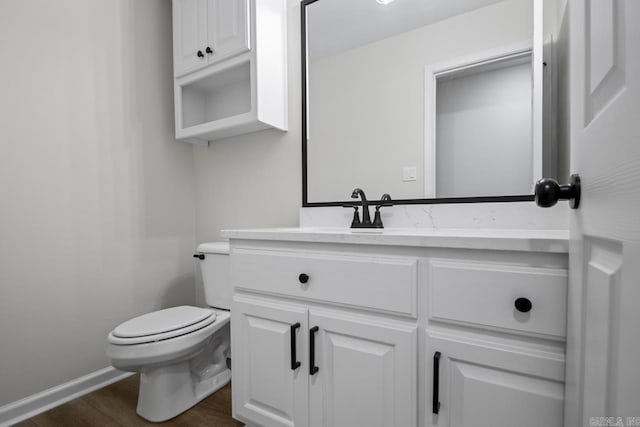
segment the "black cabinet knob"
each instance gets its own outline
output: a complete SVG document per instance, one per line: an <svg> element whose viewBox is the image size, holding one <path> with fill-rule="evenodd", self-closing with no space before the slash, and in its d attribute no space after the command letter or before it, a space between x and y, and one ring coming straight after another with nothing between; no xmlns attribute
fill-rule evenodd
<svg viewBox="0 0 640 427"><path fill-rule="evenodd" d="M530 300L528 298L520 297L515 300L514 305L516 309L520 312L525 313L529 312L532 308L532 304Z"/></svg>
<svg viewBox="0 0 640 427"><path fill-rule="evenodd" d="M211 47L207 46L205 50L206 53L209 54L213 54L213 49L212 51Z"/></svg>
<svg viewBox="0 0 640 427"><path fill-rule="evenodd" d="M201 253L198 253L193 255L194 258L199 258L197 259L203 260L205 259L205 255Z"/></svg>
<svg viewBox="0 0 640 427"><path fill-rule="evenodd" d="M545 178L538 181L535 185L535 201L538 206L545 208L552 207L560 200L569 200L571 209L576 209L579 207L581 192L581 186L580 177L575 174L570 177L570 184L566 185L559 185L556 180L549 178Z"/></svg>
<svg viewBox="0 0 640 427"><path fill-rule="evenodd" d="M202 58L204 57L204 55L202 51L200 50L198 50L197 53L197 57Z"/></svg>
<svg viewBox="0 0 640 427"><path fill-rule="evenodd" d="M300 274L298 278L300 283L305 284L309 281L309 276L307 274L303 273L301 274Z"/></svg>

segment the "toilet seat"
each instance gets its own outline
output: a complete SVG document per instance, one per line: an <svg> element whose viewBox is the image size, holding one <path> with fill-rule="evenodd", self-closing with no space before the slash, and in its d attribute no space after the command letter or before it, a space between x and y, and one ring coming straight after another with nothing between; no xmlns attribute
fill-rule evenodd
<svg viewBox="0 0 640 427"><path fill-rule="evenodd" d="M132 345L150 343L174 338L194 332L215 322L217 317L215 310L189 306L180 306L157 311L140 316L123 323L114 329L108 336L109 343L117 345Z"/></svg>
<svg viewBox="0 0 640 427"><path fill-rule="evenodd" d="M113 366L126 371L139 372L142 368L167 362L176 363L184 358L192 357L196 352L201 351L206 340L213 336L215 332L228 325L230 320L230 312L222 311L215 311L215 321L189 333L183 333L170 339L166 339L151 341L146 337L147 342L136 344L126 345L130 342L139 338L114 338L113 333L109 334L106 353ZM157 339L157 336L152 336L152 339Z"/></svg>

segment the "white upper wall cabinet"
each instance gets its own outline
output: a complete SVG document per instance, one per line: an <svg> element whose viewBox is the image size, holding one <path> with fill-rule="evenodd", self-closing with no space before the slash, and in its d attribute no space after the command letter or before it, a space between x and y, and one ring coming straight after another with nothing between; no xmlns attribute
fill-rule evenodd
<svg viewBox="0 0 640 427"><path fill-rule="evenodd" d="M173 2L173 26L174 48L174 75L178 76L190 71L206 66L207 62L204 53L207 42L207 0L180 0Z"/></svg>
<svg viewBox="0 0 640 427"><path fill-rule="evenodd" d="M286 47L287 37L286 0L173 0L174 76L176 139L206 145L208 141L274 127L286 131L288 126L288 92Z"/></svg>
<svg viewBox="0 0 640 427"><path fill-rule="evenodd" d="M208 0L208 46L212 46L212 52L209 58L210 63L238 53L243 52L249 49L248 21L248 11L247 0Z"/></svg>
<svg viewBox="0 0 640 427"><path fill-rule="evenodd" d="M173 2L174 13L174 75L178 77L216 62L229 56L249 50L248 24L248 13L247 0L180 0Z"/></svg>

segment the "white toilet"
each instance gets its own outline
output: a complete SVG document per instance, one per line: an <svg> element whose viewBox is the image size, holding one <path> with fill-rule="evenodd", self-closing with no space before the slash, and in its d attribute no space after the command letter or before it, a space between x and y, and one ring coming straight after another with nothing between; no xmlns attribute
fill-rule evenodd
<svg viewBox="0 0 640 427"><path fill-rule="evenodd" d="M211 308L201 308L190 306L175 307L146 314L127 321L116 327L108 336L107 354L113 366L122 370L141 373L137 408L137 412L141 417L154 422L165 421L180 414L228 383L232 376L226 360L230 357L230 326L231 287L229 279L229 247L227 242L204 243L198 247L196 256L200 259L206 302Z"/></svg>

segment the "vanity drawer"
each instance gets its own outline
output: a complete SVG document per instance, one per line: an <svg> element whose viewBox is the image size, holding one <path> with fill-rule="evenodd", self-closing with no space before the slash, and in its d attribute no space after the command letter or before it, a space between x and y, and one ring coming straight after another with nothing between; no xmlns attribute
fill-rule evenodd
<svg viewBox="0 0 640 427"><path fill-rule="evenodd" d="M238 248L231 255L231 279L234 287L260 292L284 295L388 312L416 317L417 312L417 260L412 258L350 255L316 252L297 252L242 249ZM301 274L308 275L308 282L302 283L300 279Z"/></svg>
<svg viewBox="0 0 640 427"><path fill-rule="evenodd" d="M471 324L482 327L499 328L529 334L537 334L562 338L566 336L567 271L563 269L522 267L509 265L447 260L431 260L429 278L429 319L440 321ZM522 312L515 308L515 301L520 298L527 298L532 304L529 312Z"/></svg>

